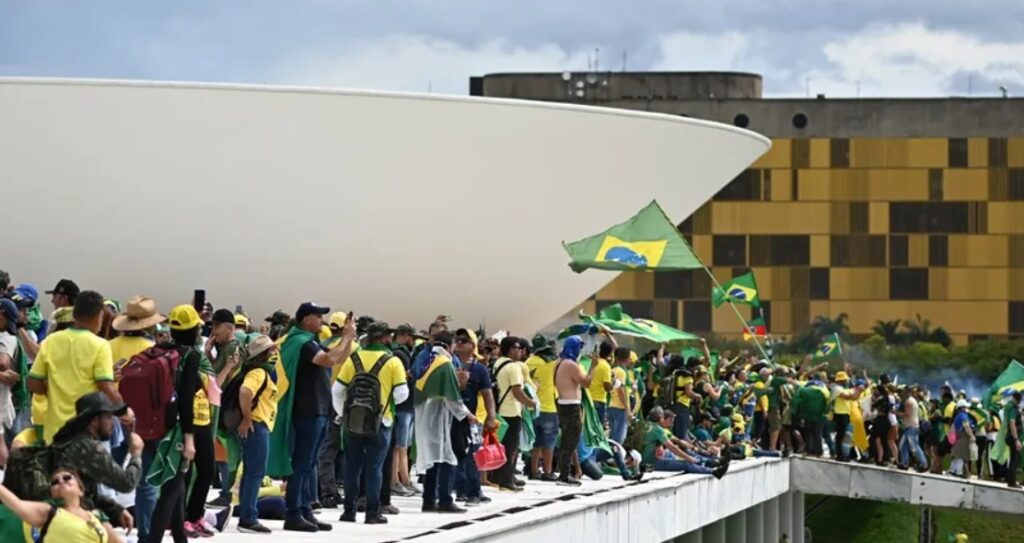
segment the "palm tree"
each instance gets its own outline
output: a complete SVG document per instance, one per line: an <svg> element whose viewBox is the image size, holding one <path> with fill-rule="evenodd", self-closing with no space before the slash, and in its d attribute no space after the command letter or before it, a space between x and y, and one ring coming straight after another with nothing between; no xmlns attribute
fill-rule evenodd
<svg viewBox="0 0 1024 543"><path fill-rule="evenodd" d="M835 319L825 316L820 315L815 317L812 321L810 327L810 333L817 339L825 338L834 334L838 334L841 339L848 339L850 330L846 322L848 318L848 314L844 312L839 314Z"/></svg>
<svg viewBox="0 0 1024 543"><path fill-rule="evenodd" d="M899 329L902 322L899 318L894 320L880 320L876 321L876 325L872 327L872 333L877 335L883 338L887 344L900 344L904 343L905 339Z"/></svg>
<svg viewBox="0 0 1024 543"><path fill-rule="evenodd" d="M904 320L902 324L907 331L905 335L909 344L920 342L937 343L947 347L951 344L951 339L947 331L940 327L932 329L930 319L923 319L919 314L915 314L916 321Z"/></svg>

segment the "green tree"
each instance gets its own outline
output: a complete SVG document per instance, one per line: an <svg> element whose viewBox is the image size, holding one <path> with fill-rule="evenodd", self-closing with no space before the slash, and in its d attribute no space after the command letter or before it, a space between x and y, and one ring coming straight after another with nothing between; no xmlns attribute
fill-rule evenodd
<svg viewBox="0 0 1024 543"><path fill-rule="evenodd" d="M837 333L843 341L848 341L850 329L846 322L848 318L848 314L844 312L839 314L835 319L821 315L815 317L812 321L810 327L811 334L819 340Z"/></svg>
<svg viewBox="0 0 1024 543"><path fill-rule="evenodd" d="M871 328L872 333L882 338L888 345L899 345L905 343L906 339L904 335L898 330L903 322L899 319L893 320L878 320L875 325Z"/></svg>
<svg viewBox="0 0 1024 543"><path fill-rule="evenodd" d="M902 324L906 331L906 335L907 343L912 344L920 342L931 343L936 343L948 348L951 343L951 339L948 333L941 327L931 329L931 323L929 319L924 319L917 313L916 321L904 320Z"/></svg>

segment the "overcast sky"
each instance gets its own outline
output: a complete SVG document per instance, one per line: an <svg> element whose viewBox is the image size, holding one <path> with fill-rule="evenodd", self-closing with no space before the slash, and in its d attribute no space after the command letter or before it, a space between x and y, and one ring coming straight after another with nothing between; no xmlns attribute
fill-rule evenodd
<svg viewBox="0 0 1024 543"><path fill-rule="evenodd" d="M219 1L215 0L89 1L0 0L0 76L51 76L289 84L466 94L469 76L494 72L585 70L596 55L601 69L631 70L742 70L763 73L766 95L803 96L807 91L835 96L862 96L929 96L998 94L998 87L1006 84L1012 94L1024 95L1024 0L855 0L839 2L820 0L724 0L706 1L630 0L361 0Z"/></svg>

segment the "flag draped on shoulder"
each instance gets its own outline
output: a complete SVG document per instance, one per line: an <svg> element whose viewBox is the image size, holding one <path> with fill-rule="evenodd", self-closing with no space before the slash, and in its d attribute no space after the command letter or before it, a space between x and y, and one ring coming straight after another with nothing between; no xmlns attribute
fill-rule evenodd
<svg viewBox="0 0 1024 543"><path fill-rule="evenodd" d="M728 301L746 304L756 307L760 307L759 293L753 272L752 271L736 277L718 287L712 287L712 304L717 308Z"/></svg>
<svg viewBox="0 0 1024 543"><path fill-rule="evenodd" d="M842 354L842 346L838 334L833 334L832 336L822 341L815 353L814 358L819 359L825 359Z"/></svg>
<svg viewBox="0 0 1024 543"><path fill-rule="evenodd" d="M288 332L280 348L280 355L276 362L278 398L278 412L275 425L270 437L270 452L267 471L268 476L276 479L292 475L291 453L292 439L292 410L295 396L294 383L302 347L308 342L315 339L315 335L293 326Z"/></svg>
<svg viewBox="0 0 1024 543"><path fill-rule="evenodd" d="M574 242L562 244L571 259L570 268L578 273L590 268L609 270L674 270L699 269L704 267L687 242L656 201L653 201L636 215L625 222L614 226L603 232Z"/></svg>
<svg viewBox="0 0 1024 543"><path fill-rule="evenodd" d="M461 394L453 363L450 357L446 354L434 352L430 354L430 361L421 376L415 381L414 403L420 404L431 398L440 398L457 401L461 401Z"/></svg>
<svg viewBox="0 0 1024 543"><path fill-rule="evenodd" d="M1024 366L1016 360L1012 360L992 385L983 399L983 405L987 410L993 406L998 405L1004 393L1009 390L1024 391Z"/></svg>

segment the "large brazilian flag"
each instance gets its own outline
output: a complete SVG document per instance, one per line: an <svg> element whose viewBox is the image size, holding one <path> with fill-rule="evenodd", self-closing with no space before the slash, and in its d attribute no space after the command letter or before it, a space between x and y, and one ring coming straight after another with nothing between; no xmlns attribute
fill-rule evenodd
<svg viewBox="0 0 1024 543"><path fill-rule="evenodd" d="M276 363L278 398L278 412L273 430L270 437L270 452L267 470L267 475L273 478L282 478L292 475L291 453L292 439L292 411L295 395L294 389L291 385L295 378L302 346L315 339L315 335L293 326L289 331L280 348L280 356Z"/></svg>

